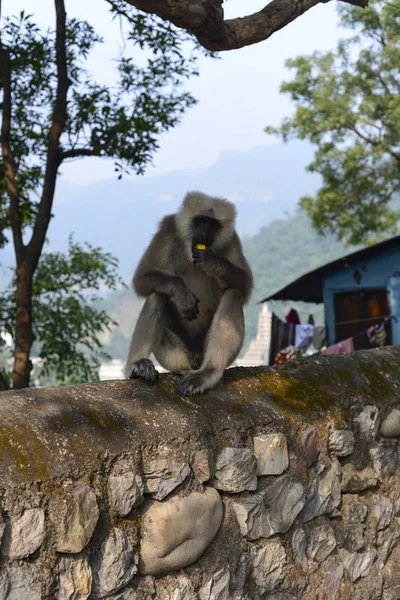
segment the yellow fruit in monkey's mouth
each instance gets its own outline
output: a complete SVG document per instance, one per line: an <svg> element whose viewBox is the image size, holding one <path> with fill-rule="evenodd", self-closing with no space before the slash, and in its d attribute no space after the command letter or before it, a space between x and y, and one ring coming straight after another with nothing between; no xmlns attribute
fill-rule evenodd
<svg viewBox="0 0 400 600"><path fill-rule="evenodd" d="M196 244L196 249L201 250L205 250L206 248L207 247L203 244Z"/></svg>

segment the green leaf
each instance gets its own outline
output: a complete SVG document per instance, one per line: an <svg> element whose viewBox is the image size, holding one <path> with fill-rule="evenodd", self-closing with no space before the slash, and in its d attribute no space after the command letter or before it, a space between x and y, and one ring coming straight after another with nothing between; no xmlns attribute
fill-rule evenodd
<svg viewBox="0 0 400 600"><path fill-rule="evenodd" d="M316 146L315 159L307 169L322 176L322 185L315 196L300 199L300 203L319 232L334 232L339 238L351 243L367 243L396 232L399 215L397 197L400 185L400 1L371 0L368 8L364 10L344 4L339 10L342 25L352 29L354 35L340 41L335 52L317 53L288 60L286 65L295 73L291 80L282 84L281 91L290 96L295 105L294 115L284 121L279 129L267 128L266 133L281 135L285 141L293 137L308 140Z"/></svg>

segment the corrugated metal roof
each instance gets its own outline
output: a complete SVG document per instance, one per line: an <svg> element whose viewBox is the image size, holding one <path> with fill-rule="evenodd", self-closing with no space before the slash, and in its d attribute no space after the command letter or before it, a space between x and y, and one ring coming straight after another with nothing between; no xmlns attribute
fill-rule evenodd
<svg viewBox="0 0 400 600"><path fill-rule="evenodd" d="M382 242L362 249L331 262L305 274L275 293L260 302L271 300L288 300L321 303L323 302L323 281L326 276L334 272L350 268L355 264L379 253L387 251L395 247L400 245L400 234Z"/></svg>

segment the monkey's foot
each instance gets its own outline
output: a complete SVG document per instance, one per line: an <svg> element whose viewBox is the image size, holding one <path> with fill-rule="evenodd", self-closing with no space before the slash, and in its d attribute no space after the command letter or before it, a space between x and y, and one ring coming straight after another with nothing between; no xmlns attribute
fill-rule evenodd
<svg viewBox="0 0 400 600"><path fill-rule="evenodd" d="M154 365L150 359L144 358L145 359L140 359L133 363L131 372L130 379L139 378L143 379L150 382L154 382L159 374Z"/></svg>
<svg viewBox="0 0 400 600"><path fill-rule="evenodd" d="M183 377L183 378L178 384L175 389L176 393L182 396L192 396L204 393L207 390L212 388L222 379L223 371L211 369L206 369L204 370L191 372Z"/></svg>

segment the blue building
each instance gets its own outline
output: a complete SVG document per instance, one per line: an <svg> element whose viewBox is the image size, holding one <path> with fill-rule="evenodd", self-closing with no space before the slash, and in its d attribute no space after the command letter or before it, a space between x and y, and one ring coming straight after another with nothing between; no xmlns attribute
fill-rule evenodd
<svg viewBox="0 0 400 600"><path fill-rule="evenodd" d="M356 335L370 326L381 322L392 315L398 319L387 320L385 327L388 334L386 344L400 344L400 235L355 252L316 269L302 276L264 300L289 300L324 304L325 320L327 331L327 340L330 345ZM360 336L354 339L355 349L370 348L367 336Z"/></svg>

